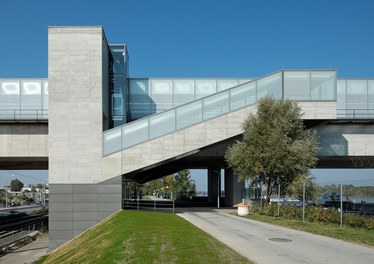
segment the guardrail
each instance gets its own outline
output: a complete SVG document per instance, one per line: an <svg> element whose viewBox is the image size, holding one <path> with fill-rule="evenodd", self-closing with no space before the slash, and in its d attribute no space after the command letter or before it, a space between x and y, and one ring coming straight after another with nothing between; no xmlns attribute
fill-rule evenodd
<svg viewBox="0 0 374 264"><path fill-rule="evenodd" d="M8 109L10 110L4 109L0 109L0 121L16 122L18 121L37 122L48 121L48 109Z"/></svg>
<svg viewBox="0 0 374 264"><path fill-rule="evenodd" d="M337 109L336 111L337 119L374 119L374 109Z"/></svg>
<svg viewBox="0 0 374 264"><path fill-rule="evenodd" d="M175 212L175 201L173 200L154 200L134 199L123 199L123 209L130 209L139 211L140 210L150 211L157 212L165 212L172 211L173 215Z"/></svg>
<svg viewBox="0 0 374 264"><path fill-rule="evenodd" d="M36 231L43 231L48 228L48 224L45 223L45 221L40 221L18 229L6 231L1 231L0 234L0 248L5 247L7 246L23 239L32 233Z"/></svg>

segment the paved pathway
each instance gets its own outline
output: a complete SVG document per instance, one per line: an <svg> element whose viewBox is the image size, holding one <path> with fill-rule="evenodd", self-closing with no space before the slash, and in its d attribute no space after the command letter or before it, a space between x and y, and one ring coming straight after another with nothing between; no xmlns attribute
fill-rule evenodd
<svg viewBox="0 0 374 264"><path fill-rule="evenodd" d="M228 214L221 211L210 210L192 211L195 209L184 209L179 215L227 245L242 255L259 264L265 263L270 264L274 263L278 264L307 263L311 263L316 264L320 263L339 264L347 263L352 264L365 264L374 263L374 248L371 248L350 243L339 240L276 226ZM280 241L290 241L288 242L282 242L272 241L272 239Z"/></svg>
<svg viewBox="0 0 374 264"><path fill-rule="evenodd" d="M40 236L37 239L31 243L24 246L11 253L8 254L0 258L0 263L13 264L29 264L34 262L40 258L42 256L47 254L48 250L48 234L44 234Z"/></svg>

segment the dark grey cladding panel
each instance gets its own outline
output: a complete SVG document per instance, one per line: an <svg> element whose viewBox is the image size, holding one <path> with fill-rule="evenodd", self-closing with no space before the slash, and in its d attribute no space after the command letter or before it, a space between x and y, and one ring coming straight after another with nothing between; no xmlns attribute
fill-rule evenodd
<svg viewBox="0 0 374 264"><path fill-rule="evenodd" d="M49 250L52 251L58 247L69 241L73 236L73 235L72 233L71 238L65 239L54 238L50 236L49 237Z"/></svg>
<svg viewBox="0 0 374 264"><path fill-rule="evenodd" d="M73 203L73 211L76 212L97 212L98 210L98 205L95 201L95 203Z"/></svg>
<svg viewBox="0 0 374 264"><path fill-rule="evenodd" d="M49 229L52 230L72 230L73 228L73 221L69 221L65 220L66 221L54 220L50 220L49 223Z"/></svg>
<svg viewBox="0 0 374 264"><path fill-rule="evenodd" d="M56 239L71 239L73 236L73 231L71 230L51 230L50 229L49 234L50 241Z"/></svg>
<svg viewBox="0 0 374 264"><path fill-rule="evenodd" d="M98 188L98 193L103 194L122 194L122 185L99 185Z"/></svg>
<svg viewBox="0 0 374 264"><path fill-rule="evenodd" d="M98 212L98 221L101 221L110 216L115 212L110 212L110 211L108 212Z"/></svg>
<svg viewBox="0 0 374 264"><path fill-rule="evenodd" d="M98 215L98 213L96 212L73 212L73 220L76 221L93 221L93 220L97 221Z"/></svg>
<svg viewBox="0 0 374 264"><path fill-rule="evenodd" d="M51 184L50 183L49 188L50 193L57 194L73 193L73 185L71 184Z"/></svg>
<svg viewBox="0 0 374 264"><path fill-rule="evenodd" d="M74 184L73 187L73 193L76 194L96 194L98 192L98 188L97 184Z"/></svg>
<svg viewBox="0 0 374 264"><path fill-rule="evenodd" d="M96 221L90 221L86 220L84 221L74 221L73 224L73 230L86 230L93 226L98 222Z"/></svg>
<svg viewBox="0 0 374 264"><path fill-rule="evenodd" d="M76 203L92 203L97 202L97 193L74 193L73 196L73 202Z"/></svg>
<svg viewBox="0 0 374 264"><path fill-rule="evenodd" d="M49 202L52 203L69 203L73 202L73 194L65 193L66 194L58 193L50 193L49 196Z"/></svg>
<svg viewBox="0 0 374 264"><path fill-rule="evenodd" d="M69 220L73 220L73 212L52 212L49 214L49 218L50 222L51 220L62 221Z"/></svg>
<svg viewBox="0 0 374 264"><path fill-rule="evenodd" d="M73 203L50 203L49 206L49 212L66 212L73 211Z"/></svg>
<svg viewBox="0 0 374 264"><path fill-rule="evenodd" d="M122 194L114 193L110 194L108 193L98 194L98 202L101 203L116 203L121 202L122 196Z"/></svg>

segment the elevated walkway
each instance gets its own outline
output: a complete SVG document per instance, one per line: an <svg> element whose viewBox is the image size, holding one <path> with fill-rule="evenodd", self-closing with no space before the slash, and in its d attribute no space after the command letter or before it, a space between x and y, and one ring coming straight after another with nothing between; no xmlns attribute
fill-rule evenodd
<svg viewBox="0 0 374 264"><path fill-rule="evenodd" d="M280 71L237 86L232 88L191 102L169 110L107 131L103 133L104 167L104 173L108 179L113 175L123 175L141 182L149 180L149 171L154 170L159 166L172 163L196 155L202 151L206 151L236 138L241 135L242 131L241 125L248 115L257 112L257 101L265 96L270 95L277 99L293 99L288 87L284 85L284 76L287 71ZM312 92L307 100L299 100L299 104L303 111L305 120L327 121L336 119L336 102L330 96L322 97L318 100L312 97ZM325 82L331 82L331 90L335 89L330 77L320 82L320 88L330 89Z"/></svg>

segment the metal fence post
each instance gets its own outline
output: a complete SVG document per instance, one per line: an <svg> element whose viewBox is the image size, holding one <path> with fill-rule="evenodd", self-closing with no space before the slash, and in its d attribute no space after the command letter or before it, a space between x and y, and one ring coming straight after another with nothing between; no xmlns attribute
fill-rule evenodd
<svg viewBox="0 0 374 264"><path fill-rule="evenodd" d="M137 209L139 212L139 197L137 200Z"/></svg>
<svg viewBox="0 0 374 264"><path fill-rule="evenodd" d="M278 183L278 220L280 217L280 183Z"/></svg>
<svg viewBox="0 0 374 264"><path fill-rule="evenodd" d="M305 181L303 184L303 203L302 218L303 223L305 220Z"/></svg>
<svg viewBox="0 0 374 264"><path fill-rule="evenodd" d="M342 184L342 180L340 183L340 225L342 228L343 218L343 208L342 189L343 191Z"/></svg>
<svg viewBox="0 0 374 264"><path fill-rule="evenodd" d="M175 212L175 201L173 199L173 215Z"/></svg>
<svg viewBox="0 0 374 264"><path fill-rule="evenodd" d="M154 200L154 212L156 212L156 200Z"/></svg>

